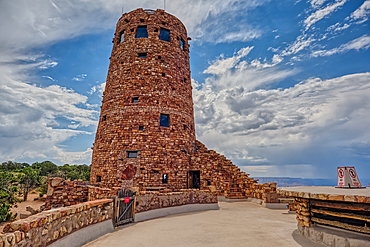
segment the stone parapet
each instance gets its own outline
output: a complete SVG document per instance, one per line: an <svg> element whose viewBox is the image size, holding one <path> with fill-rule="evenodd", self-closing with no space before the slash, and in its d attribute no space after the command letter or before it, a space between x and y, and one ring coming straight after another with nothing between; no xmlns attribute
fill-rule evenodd
<svg viewBox="0 0 370 247"><path fill-rule="evenodd" d="M251 185L250 197L261 199L266 203L276 203L280 202L278 200L279 195L278 195L276 187L276 183L270 182L271 183L266 183L262 184L254 183Z"/></svg>
<svg viewBox="0 0 370 247"><path fill-rule="evenodd" d="M56 177L49 179L47 196L44 207L45 210L79 204L84 202L107 198L111 198L117 195L119 188L113 187L109 189L107 188L101 188L90 184L90 183L79 180L72 181L68 180L64 180L63 178Z"/></svg>
<svg viewBox="0 0 370 247"><path fill-rule="evenodd" d="M314 187L294 187L280 188L276 191L281 194L290 197L294 197L294 206L292 206L296 212L296 218L301 229L309 228L316 225L322 225L344 229L355 232L361 233L370 234L370 229L368 226L369 218L366 212L370 211L370 190L366 188L360 189L343 189L332 187L321 186L317 187L313 186Z"/></svg>
<svg viewBox="0 0 370 247"><path fill-rule="evenodd" d="M99 200L86 202L66 207L44 211L35 215L31 216L26 219L19 220L9 223L4 226L3 232L0 236L0 247L11 247L20 246L24 247L29 246L46 246L84 227L107 220L111 219L113 210L112 199L103 199Z"/></svg>
<svg viewBox="0 0 370 247"><path fill-rule="evenodd" d="M297 197L309 199L323 200L334 201L352 202L361 203L370 203L370 189L341 189L332 187L302 187L302 190L306 189L306 191L295 190L292 188L286 187L288 188L278 188L277 191L279 194L284 195L288 197ZM350 193L355 191L360 193ZM320 188L325 188L326 191L322 189Z"/></svg>
<svg viewBox="0 0 370 247"><path fill-rule="evenodd" d="M179 192L175 192L165 193L145 191L139 192L136 196L136 205L135 212L137 213L157 209L169 207L179 206L189 204L209 204L218 202L216 193L210 192L211 191L195 190L190 189L188 190L183 190Z"/></svg>

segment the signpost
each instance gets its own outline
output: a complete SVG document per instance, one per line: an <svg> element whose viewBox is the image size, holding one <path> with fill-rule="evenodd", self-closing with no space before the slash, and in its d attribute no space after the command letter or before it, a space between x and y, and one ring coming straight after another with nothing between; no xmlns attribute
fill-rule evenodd
<svg viewBox="0 0 370 247"><path fill-rule="evenodd" d="M363 188L360 182L355 169L354 167L338 167L337 170L337 187L340 188Z"/></svg>

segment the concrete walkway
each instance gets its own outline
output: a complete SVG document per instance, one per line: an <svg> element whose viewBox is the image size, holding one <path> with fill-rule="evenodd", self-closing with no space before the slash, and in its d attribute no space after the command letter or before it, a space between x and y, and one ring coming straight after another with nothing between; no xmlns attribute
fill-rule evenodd
<svg viewBox="0 0 370 247"><path fill-rule="evenodd" d="M190 246L218 246L285 247L295 246L312 247L322 247L323 245L317 244L305 238L298 233L295 214L288 214L286 210L275 210L264 208L258 205L248 202L219 202L220 210L214 210L182 214L155 219L133 224L123 227L117 229L113 232L103 236L96 240L85 245L85 247L103 246L107 247L130 246L140 247L143 246L167 246L171 247Z"/></svg>

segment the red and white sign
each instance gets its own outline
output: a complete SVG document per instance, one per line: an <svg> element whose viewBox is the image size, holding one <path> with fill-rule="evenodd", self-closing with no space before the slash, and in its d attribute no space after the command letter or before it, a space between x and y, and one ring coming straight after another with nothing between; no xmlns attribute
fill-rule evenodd
<svg viewBox="0 0 370 247"><path fill-rule="evenodd" d="M354 167L338 167L337 170L338 177L337 178L337 187L350 188L355 188L362 187L357 175L356 171Z"/></svg>
<svg viewBox="0 0 370 247"><path fill-rule="evenodd" d="M345 168L343 167L338 167L337 170L337 175L338 173L337 180L337 187L345 187Z"/></svg>
<svg viewBox="0 0 370 247"><path fill-rule="evenodd" d="M349 174L349 178L351 183L351 187L362 187L357 175L357 174L354 167L347 167L348 172Z"/></svg>

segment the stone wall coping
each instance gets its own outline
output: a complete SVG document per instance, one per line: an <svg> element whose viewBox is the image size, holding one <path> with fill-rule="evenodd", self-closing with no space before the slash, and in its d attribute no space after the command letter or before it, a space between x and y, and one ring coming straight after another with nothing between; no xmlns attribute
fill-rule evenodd
<svg viewBox="0 0 370 247"><path fill-rule="evenodd" d="M3 233L18 231L24 232L28 232L31 228L35 228L44 225L49 222L52 222L62 217L73 214L78 213L91 208L97 206L109 203L113 201L113 199L102 199L100 200L90 201L66 207L58 208L53 209L41 212L37 214L31 216L25 219L21 219L7 224L4 226Z"/></svg>
<svg viewBox="0 0 370 247"><path fill-rule="evenodd" d="M310 187L306 186L300 187L285 187L277 188L277 193L287 196L292 197L296 197L308 199L325 200L338 201L353 202L362 203L366 203L370 204L370 188L354 189L344 189L327 186L314 186Z"/></svg>
<svg viewBox="0 0 370 247"><path fill-rule="evenodd" d="M137 196L149 194L164 195L180 195L184 193L185 192L194 192L196 191L208 193L215 193L208 190L201 190L191 189L188 189L179 191L172 192L168 192L152 191L140 191Z"/></svg>

